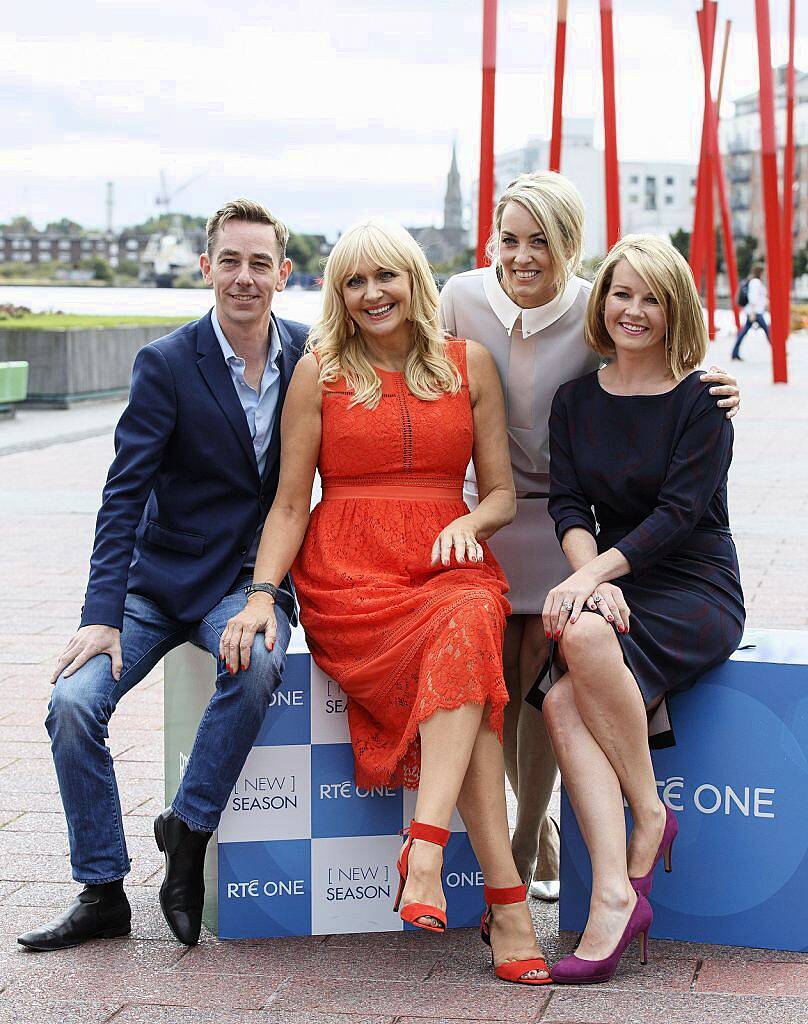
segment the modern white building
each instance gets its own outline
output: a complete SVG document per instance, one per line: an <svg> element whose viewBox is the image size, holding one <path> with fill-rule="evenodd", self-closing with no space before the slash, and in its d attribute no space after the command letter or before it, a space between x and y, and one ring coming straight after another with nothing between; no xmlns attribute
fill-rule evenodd
<svg viewBox="0 0 808 1024"><path fill-rule="evenodd" d="M587 118L564 118L561 160L561 171L572 180L581 193L586 211L584 254L587 258L602 255L605 250L605 209L603 167L603 151L594 149L594 120ZM532 136L524 147L495 155L495 195L499 195L513 178L524 172L546 169L549 164L549 140ZM473 237L476 238L478 184L475 180L472 191L471 222L473 226Z"/></svg>
<svg viewBox="0 0 808 1024"><path fill-rule="evenodd" d="M728 183L733 232L738 236L749 235L758 239L758 252L765 252L765 226L762 197L761 173L759 96L758 92L741 97L734 101L734 115L720 124L720 144L725 156L725 171ZM792 245L795 251L808 243L808 73L796 70L794 124L795 146L795 161L792 197L794 208ZM775 116L780 170L782 175L783 148L786 134L786 66L775 68Z"/></svg>
<svg viewBox="0 0 808 1024"><path fill-rule="evenodd" d="M620 182L621 228L622 234L645 233L666 237L681 229L692 231L697 171L697 165L683 163L632 161L620 163Z"/></svg>
<svg viewBox="0 0 808 1024"><path fill-rule="evenodd" d="M622 233L644 232L666 237L678 229L692 230L696 165L667 162L620 162L619 171ZM581 193L586 212L584 258L597 258L606 252L604 152L594 146L594 118L565 118L564 122L560 171L573 181ZM520 173L548 168L549 162L549 140L533 137L524 147L495 155L495 191L497 195ZM471 221L476 232L478 186L475 180L472 192Z"/></svg>

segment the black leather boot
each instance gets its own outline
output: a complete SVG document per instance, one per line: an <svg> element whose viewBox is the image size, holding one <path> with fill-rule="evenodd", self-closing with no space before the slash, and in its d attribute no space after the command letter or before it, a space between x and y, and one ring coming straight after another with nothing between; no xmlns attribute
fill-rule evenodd
<svg viewBox="0 0 808 1024"><path fill-rule="evenodd" d="M127 935L131 930L131 909L121 884L111 883L107 885L86 886L66 912L54 920L36 929L19 936L17 942L31 950L44 951L70 948L94 938L108 938Z"/></svg>
<svg viewBox="0 0 808 1024"><path fill-rule="evenodd" d="M197 944L201 928L204 899L204 865L206 849L212 834L194 831L176 816L171 808L167 808L155 819L154 826L155 836L158 847L166 856L166 874L159 893L162 912L172 932L179 941L189 946Z"/></svg>

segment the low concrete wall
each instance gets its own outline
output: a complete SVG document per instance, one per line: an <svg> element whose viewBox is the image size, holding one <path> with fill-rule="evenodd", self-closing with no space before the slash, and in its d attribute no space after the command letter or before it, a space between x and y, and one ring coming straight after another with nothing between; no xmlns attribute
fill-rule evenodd
<svg viewBox="0 0 808 1024"><path fill-rule="evenodd" d="M44 405L64 408L78 401L125 397L128 392L134 358L140 348L151 341L169 333L173 328L165 323L100 329L79 329L62 331L42 330L0 330L0 361L26 360L29 365L28 396L27 405Z"/></svg>

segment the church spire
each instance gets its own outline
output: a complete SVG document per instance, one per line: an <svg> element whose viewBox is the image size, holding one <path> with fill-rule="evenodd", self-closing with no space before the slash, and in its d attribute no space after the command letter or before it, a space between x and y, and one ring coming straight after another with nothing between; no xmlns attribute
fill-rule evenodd
<svg viewBox="0 0 808 1024"><path fill-rule="evenodd" d="M451 164L447 179L447 184L444 203L444 229L462 229L462 196L460 188L460 177L457 165L456 150L456 144L453 143Z"/></svg>

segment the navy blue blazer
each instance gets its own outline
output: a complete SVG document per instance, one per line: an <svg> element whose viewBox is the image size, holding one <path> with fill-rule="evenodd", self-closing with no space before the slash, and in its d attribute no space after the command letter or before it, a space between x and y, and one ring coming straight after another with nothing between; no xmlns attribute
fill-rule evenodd
<svg viewBox="0 0 808 1024"><path fill-rule="evenodd" d="M88 586L80 624L103 624L121 629L127 591L143 595L180 623L197 622L230 591L240 573L257 529L275 498L279 475L281 410L291 375L303 349L308 330L305 325L273 317L281 339L279 400L263 476L259 474L248 423L208 314L139 350L134 363L129 400L115 431L115 458L110 468L98 516ZM290 596L286 609L291 618L295 602ZM283 587L293 593L288 577Z"/></svg>

